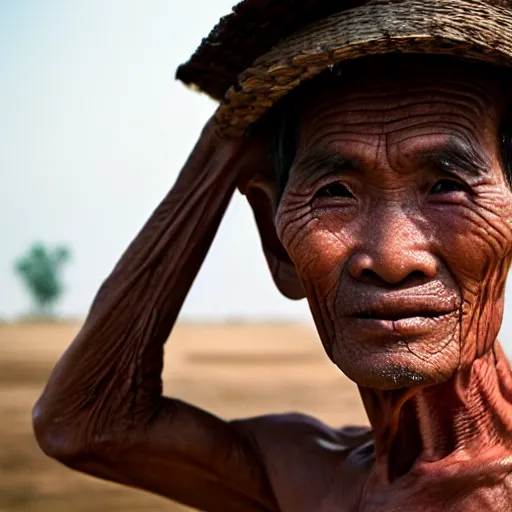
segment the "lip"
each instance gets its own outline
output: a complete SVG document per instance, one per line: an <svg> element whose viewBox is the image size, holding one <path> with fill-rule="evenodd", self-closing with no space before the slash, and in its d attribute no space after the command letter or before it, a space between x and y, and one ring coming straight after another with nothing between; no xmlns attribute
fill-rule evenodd
<svg viewBox="0 0 512 512"><path fill-rule="evenodd" d="M433 334L437 329L445 329L458 320L460 311L461 299L454 286L450 286L438 279L419 286L392 290L388 289L360 285L356 286L351 282L337 298L336 309L338 318L343 318L343 325L350 330L352 335L361 340L368 339L383 338L416 337Z"/></svg>
<svg viewBox="0 0 512 512"><path fill-rule="evenodd" d="M453 310L447 312L439 313L411 315L400 318L384 318L364 316L352 316L347 319L347 323L356 329L362 334L374 335L405 336L419 336L427 334L438 328L441 323L451 319L457 314L457 310Z"/></svg>

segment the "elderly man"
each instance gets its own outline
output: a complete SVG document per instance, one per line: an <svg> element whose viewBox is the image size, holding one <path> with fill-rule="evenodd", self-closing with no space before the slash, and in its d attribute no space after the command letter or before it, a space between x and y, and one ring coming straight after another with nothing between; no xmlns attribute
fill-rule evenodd
<svg viewBox="0 0 512 512"><path fill-rule="evenodd" d="M35 432L43 451L74 469L156 493L207 511L365 512L390 511L512 511L512 376L510 367L496 339L502 319L505 281L512 255L512 150L511 81L505 66L512 62L512 8L508 0L391 0L339 2L247 0L214 31L178 76L223 100L215 118L208 123L176 183L100 289L82 330L56 367L34 411ZM230 197L237 185L252 205L275 283L288 298L307 298L327 355L359 388L372 428L332 428L299 413L225 421L174 398L161 396L162 350L185 297L206 254Z"/></svg>

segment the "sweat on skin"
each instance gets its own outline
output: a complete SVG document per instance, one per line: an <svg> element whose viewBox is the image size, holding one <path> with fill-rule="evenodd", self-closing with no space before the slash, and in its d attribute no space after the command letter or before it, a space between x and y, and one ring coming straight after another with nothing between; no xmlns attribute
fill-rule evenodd
<svg viewBox="0 0 512 512"><path fill-rule="evenodd" d="M268 157L270 143L256 135L228 141L217 137L213 120L208 123L177 181L101 287L82 330L57 365L34 411L35 434L44 452L69 466L93 475L157 493L205 511L357 512L404 511L509 511L512 505L512 377L510 367L496 338L502 321L504 286L512 254L512 192L505 175L499 129L509 105L501 75L492 68L438 58L385 57L352 62L338 78L326 75L312 82L297 101L296 147L284 185L279 191ZM269 265L279 289L292 298L307 297L325 351L336 366L358 385L372 428L332 428L300 413L225 421L180 400L162 396L162 350L236 186L246 195L254 211Z"/></svg>

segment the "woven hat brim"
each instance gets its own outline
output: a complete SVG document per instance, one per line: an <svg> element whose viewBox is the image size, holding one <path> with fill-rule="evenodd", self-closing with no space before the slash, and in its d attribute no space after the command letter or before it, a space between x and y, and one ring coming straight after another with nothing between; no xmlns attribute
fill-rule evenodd
<svg viewBox="0 0 512 512"><path fill-rule="evenodd" d="M270 51L256 60L252 66L239 75L238 83L228 90L216 113L220 134L230 138L242 136L249 125L255 122L281 98L304 82L335 65L344 61L369 55L411 53L450 55L487 62L508 67L512 66L512 10L504 7L492 6L479 0L372 0L365 5L338 13L311 25L285 39Z"/></svg>

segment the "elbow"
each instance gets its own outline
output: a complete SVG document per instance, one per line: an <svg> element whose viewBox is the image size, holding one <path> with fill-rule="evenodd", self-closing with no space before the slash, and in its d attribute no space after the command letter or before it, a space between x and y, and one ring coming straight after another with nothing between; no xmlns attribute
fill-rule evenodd
<svg viewBox="0 0 512 512"><path fill-rule="evenodd" d="M110 479L110 473L108 467L110 451L109 446L99 440L93 441L85 433L83 427L88 424L87 417L81 422L68 421L54 414L43 405L40 400L33 408L32 415L33 429L37 443L45 455L74 470L102 478Z"/></svg>
<svg viewBox="0 0 512 512"><path fill-rule="evenodd" d="M48 456L66 465L73 466L73 462L87 458L89 454L87 443L80 441L80 432L78 427L53 414L51 410L40 400L33 406L32 415L32 422L34 434L37 442L42 451Z"/></svg>

